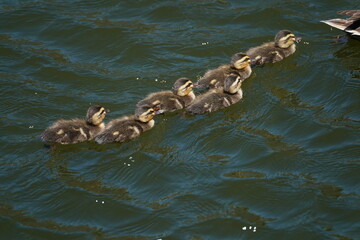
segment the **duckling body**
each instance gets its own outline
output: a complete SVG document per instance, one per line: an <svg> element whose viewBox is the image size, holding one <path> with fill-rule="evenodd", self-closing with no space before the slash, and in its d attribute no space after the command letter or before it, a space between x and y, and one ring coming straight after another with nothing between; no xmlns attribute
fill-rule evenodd
<svg viewBox="0 0 360 240"><path fill-rule="evenodd" d="M140 113L140 115L137 113L134 115L122 117L118 119L113 120L108 123L106 128L103 132L96 136L95 141L100 144L110 143L117 142L124 142L133 139L137 137L142 133L154 127L155 122L152 118L155 114L153 108L148 108L142 107L135 110Z"/></svg>
<svg viewBox="0 0 360 240"><path fill-rule="evenodd" d="M203 88L213 88L222 87L224 79L233 72L237 71L236 70L232 68L230 64L226 64L218 67L219 68L209 70L205 73L203 77L198 80L197 85L198 87Z"/></svg>
<svg viewBox="0 0 360 240"><path fill-rule="evenodd" d="M222 65L215 69L209 70L205 73L203 77L196 82L196 86L200 88L214 88L223 87L226 77L232 74L237 74L241 79L242 82L251 75L252 71L249 58L246 54L242 53L238 53L232 56L231 64Z"/></svg>
<svg viewBox="0 0 360 240"><path fill-rule="evenodd" d="M102 122L106 114L109 110L97 105L89 107L87 114L87 120L81 119L58 120L44 131L41 136L42 141L47 142L53 143L68 144L72 144L91 140L105 129L105 124Z"/></svg>
<svg viewBox="0 0 360 240"><path fill-rule="evenodd" d="M164 91L152 93L142 100L138 102L136 106L139 107L145 106L150 107L156 109L155 114L160 114L166 112L170 112L187 107L189 105L194 101L195 95L192 90L193 86L192 82L186 78L180 78L175 82L173 87L173 91Z"/></svg>
<svg viewBox="0 0 360 240"><path fill-rule="evenodd" d="M250 57L252 61L252 65L261 65L265 63L274 63L280 61L289 56L293 54L296 50L296 46L295 42L299 42L301 38L295 38L295 35L291 31L287 30L282 30L277 33L275 37L275 41L266 43L256 47L250 48L246 53Z"/></svg>
<svg viewBox="0 0 360 240"><path fill-rule="evenodd" d="M343 14L349 16L349 18L345 19L334 19L320 21L331 26L338 29L342 30L351 34L358 37L360 36L360 10L346 10L342 11L339 11L338 14Z"/></svg>
<svg viewBox="0 0 360 240"><path fill-rule="evenodd" d="M186 112L192 114L203 114L212 112L228 107L242 99L243 94L241 88L241 79L239 76L232 74L226 78L224 87L215 88L211 89L207 92L197 97L191 105L186 108Z"/></svg>

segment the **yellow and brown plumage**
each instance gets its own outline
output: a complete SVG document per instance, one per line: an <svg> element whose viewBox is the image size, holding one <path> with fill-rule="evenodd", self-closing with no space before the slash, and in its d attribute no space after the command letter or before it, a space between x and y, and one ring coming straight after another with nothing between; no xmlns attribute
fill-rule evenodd
<svg viewBox="0 0 360 240"><path fill-rule="evenodd" d="M274 63L280 61L289 56L293 54L296 50L296 42L300 42L301 38L295 36L291 31L287 30L280 30L276 35L274 41L266 43L256 47L250 48L246 53L251 59L253 65L261 65L265 63Z"/></svg>
<svg viewBox="0 0 360 240"><path fill-rule="evenodd" d="M135 115L125 116L111 121L107 124L106 129L95 138L95 141L100 144L110 143L117 142L124 142L138 137L141 133L146 131L150 129L154 126L155 122L153 119L155 112L153 108L144 107L140 107L135 110Z"/></svg>
<svg viewBox="0 0 360 240"><path fill-rule="evenodd" d="M187 107L195 98L195 95L193 91L193 84L189 79L185 78L181 78L176 80L173 86L173 91L163 91L152 93L147 96L142 100L137 103L137 108L142 107L150 107L155 109L155 114L160 114L166 112L170 112Z"/></svg>
<svg viewBox="0 0 360 240"><path fill-rule="evenodd" d="M59 120L50 126L42 133L41 138L44 142L66 144L72 144L86 141L91 140L105 129L105 125L102 120L104 119L109 110L102 107L98 105L93 106L89 107L88 112L87 110L86 120L82 119Z"/></svg>
<svg viewBox="0 0 360 240"><path fill-rule="evenodd" d="M186 112L190 114L203 114L212 112L228 107L242 99L243 94L241 88L241 84L242 82L240 77L235 74L231 74L225 79L225 83L224 87L215 88L211 89L203 94L199 95L191 105L186 108Z"/></svg>
<svg viewBox="0 0 360 240"><path fill-rule="evenodd" d="M250 64L250 57L243 53L237 53L232 56L230 64L222 65L215 69L208 70L203 77L198 80L194 85L198 88L215 88L224 86L224 82L227 76L231 74L237 74L241 79L242 82L251 75L252 71Z"/></svg>

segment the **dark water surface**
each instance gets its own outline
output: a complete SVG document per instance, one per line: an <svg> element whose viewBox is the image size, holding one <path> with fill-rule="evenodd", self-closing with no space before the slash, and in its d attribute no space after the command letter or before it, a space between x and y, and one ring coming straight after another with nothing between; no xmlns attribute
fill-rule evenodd
<svg viewBox="0 0 360 240"><path fill-rule="evenodd" d="M338 10L360 8L358 1L259 1L206 1L104 1L12 1L0 2L0 89L1 93L0 126L0 239L217 239L332 239L337 240L360 239L360 149L359 145L360 109L360 41L352 39L338 41L335 36L344 34L318 21L335 17ZM281 62L254 69L254 73L243 85L244 99L230 108L204 116L189 117L179 112L156 117L156 126L136 140L122 144L98 145L94 142L45 148L38 135L56 119L83 117L89 104L100 104L112 110L106 120L133 113L135 103L150 92L169 89L178 77L188 77L195 81L207 70L228 62L232 54L271 40L279 29L290 29L303 38L294 55Z"/></svg>

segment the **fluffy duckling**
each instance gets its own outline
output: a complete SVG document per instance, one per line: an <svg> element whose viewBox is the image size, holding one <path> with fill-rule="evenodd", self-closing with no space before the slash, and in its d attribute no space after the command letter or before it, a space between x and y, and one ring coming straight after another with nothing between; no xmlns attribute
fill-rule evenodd
<svg viewBox="0 0 360 240"><path fill-rule="evenodd" d="M180 78L176 80L173 86L173 91L164 91L152 93L142 100L137 103L137 108L145 106L153 108L155 110L155 114L160 114L166 112L170 112L187 107L189 105L194 101L195 97L193 90L193 84L189 79L185 78Z"/></svg>
<svg viewBox="0 0 360 240"><path fill-rule="evenodd" d="M360 10L346 10L337 12L339 14L343 14L351 17L344 19L334 19L320 21L331 26L338 29L342 30L351 34L354 36L360 36Z"/></svg>
<svg viewBox="0 0 360 240"><path fill-rule="evenodd" d="M93 106L89 107L88 112L87 110L86 120L81 119L59 120L54 123L43 132L41 136L42 141L47 142L51 142L63 144L72 144L85 141L91 140L98 134L102 132L105 128L105 123L104 125L103 120L109 111L103 107L98 105Z"/></svg>
<svg viewBox="0 0 360 240"><path fill-rule="evenodd" d="M291 31L287 30L281 30L276 34L274 42L269 42L253 48L250 48L246 53L250 57L252 61L252 65L261 65L265 63L274 63L280 61L285 58L293 54L296 50L296 44L294 44L302 39L300 37L296 37Z"/></svg>
<svg viewBox="0 0 360 240"><path fill-rule="evenodd" d="M232 56L231 63L229 64L222 65L215 69L209 70L206 72L204 76L194 85L199 88L212 88L223 87L226 77L233 73L237 74L241 79L242 82L251 75L252 71L250 64L250 58L244 53L237 53Z"/></svg>
<svg viewBox="0 0 360 240"><path fill-rule="evenodd" d="M243 93L240 87L242 82L241 77L235 74L231 74L225 79L225 83L224 87L211 89L207 92L197 97L193 103L186 108L186 112L192 114L201 114L213 112L223 108L229 107L231 105L239 101L242 97Z"/></svg>
<svg viewBox="0 0 360 240"><path fill-rule="evenodd" d="M155 121L153 119L155 112L153 108L145 107L140 107L135 110L135 115L127 116L110 121L107 125L106 129L100 134L96 136L95 141L100 144L110 143L117 142L123 142L138 137L141 133L150 129L154 126Z"/></svg>

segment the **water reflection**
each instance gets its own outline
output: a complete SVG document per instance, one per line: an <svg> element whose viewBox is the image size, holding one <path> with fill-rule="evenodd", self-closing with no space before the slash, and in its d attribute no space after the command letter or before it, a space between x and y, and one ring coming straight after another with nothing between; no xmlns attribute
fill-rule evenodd
<svg viewBox="0 0 360 240"><path fill-rule="evenodd" d="M10 219L16 223L19 224L19 223L29 228L38 229L44 229L47 231L54 231L64 233L80 233L84 232L89 233L92 237L97 238L104 238L105 234L101 229L94 227L90 227L86 225L76 225L72 224L70 225L60 224L54 221L50 220L39 220L30 216L26 215L25 211L21 210L15 210L10 204L0 203L0 215L6 217Z"/></svg>

